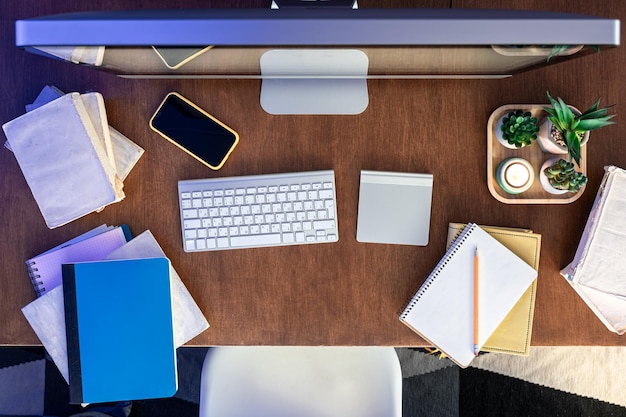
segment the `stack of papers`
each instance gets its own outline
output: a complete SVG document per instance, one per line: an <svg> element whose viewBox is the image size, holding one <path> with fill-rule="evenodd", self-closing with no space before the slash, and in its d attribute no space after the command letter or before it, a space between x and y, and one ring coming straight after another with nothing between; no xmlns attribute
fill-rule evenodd
<svg viewBox="0 0 626 417"><path fill-rule="evenodd" d="M7 137L6 147L13 151L28 184L48 227L56 228L92 212L101 210L106 206L124 199L123 181L144 152L141 148L109 126L102 96L98 93L81 94L77 93L63 94L53 87L46 87L34 103L28 106L29 112L3 125L3 129Z"/></svg>
<svg viewBox="0 0 626 417"><path fill-rule="evenodd" d="M620 334L626 333L626 218L623 211L626 206L626 170L613 166L605 167L605 174L589 217L573 261L560 272L607 328L611 331Z"/></svg>
<svg viewBox="0 0 626 417"><path fill-rule="evenodd" d="M65 319L63 287L60 282L54 287L48 288L45 293L22 309L24 315L62 375L68 383L70 379ZM169 269L169 275L171 282L171 293L172 315L174 330L174 347L179 347L192 339L208 328L209 324L202 312L174 268L170 264ZM164 253L149 229L105 256L102 260L111 260L161 258L165 257ZM93 241L99 236L117 229L103 225L66 243L73 246L79 245L83 242ZM64 263L76 263L79 259L66 259ZM115 300L110 300L111 305L115 304ZM63 266L58 264L59 269Z"/></svg>

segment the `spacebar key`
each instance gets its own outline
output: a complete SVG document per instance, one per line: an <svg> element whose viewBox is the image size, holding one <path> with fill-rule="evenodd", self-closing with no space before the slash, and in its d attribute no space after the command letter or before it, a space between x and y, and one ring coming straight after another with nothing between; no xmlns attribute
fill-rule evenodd
<svg viewBox="0 0 626 417"><path fill-rule="evenodd" d="M281 240L280 234L265 234L263 235L255 235L233 236L230 237L231 247L253 246L260 246L280 244Z"/></svg>

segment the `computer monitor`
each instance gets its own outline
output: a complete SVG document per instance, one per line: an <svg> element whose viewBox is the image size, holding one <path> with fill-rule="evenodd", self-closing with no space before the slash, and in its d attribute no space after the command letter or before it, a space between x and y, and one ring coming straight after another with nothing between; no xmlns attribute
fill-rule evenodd
<svg viewBox="0 0 626 417"><path fill-rule="evenodd" d="M620 20L569 14L510 10L464 9L387 9L302 8L260 9L145 10L73 13L32 18L16 21L16 46L112 72L124 77L136 78L191 77L196 78L262 78L261 105L270 113L358 114L368 106L367 80L385 78L500 78L619 45Z"/></svg>

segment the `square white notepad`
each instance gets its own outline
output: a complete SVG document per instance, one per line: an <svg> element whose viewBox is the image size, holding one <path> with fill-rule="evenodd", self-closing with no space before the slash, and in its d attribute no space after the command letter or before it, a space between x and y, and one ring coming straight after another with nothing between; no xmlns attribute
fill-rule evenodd
<svg viewBox="0 0 626 417"><path fill-rule="evenodd" d="M428 244L429 235L433 180L433 176L428 174L400 173L362 170L361 174L357 230L357 242L396 244L424 246Z"/></svg>

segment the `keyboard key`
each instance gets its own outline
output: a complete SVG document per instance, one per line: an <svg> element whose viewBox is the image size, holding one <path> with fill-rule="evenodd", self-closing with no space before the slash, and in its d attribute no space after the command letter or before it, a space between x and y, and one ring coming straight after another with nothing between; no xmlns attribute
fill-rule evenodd
<svg viewBox="0 0 626 417"><path fill-rule="evenodd" d="M187 210L183 210L183 218L186 219L196 218L198 217L198 213L197 209L185 209Z"/></svg>
<svg viewBox="0 0 626 417"><path fill-rule="evenodd" d="M314 229L318 230L323 229L328 229L335 228L336 224L334 220L317 220L319 221L314 221L313 224Z"/></svg>
<svg viewBox="0 0 626 417"><path fill-rule="evenodd" d="M320 190L318 194L320 199L329 199L333 197L333 190L323 189L324 190Z"/></svg>
<svg viewBox="0 0 626 417"><path fill-rule="evenodd" d="M241 236L231 237L231 245L235 247L248 246L256 246L273 245L281 243L281 239L280 234L260 234L256 235Z"/></svg>
<svg viewBox="0 0 626 417"><path fill-rule="evenodd" d="M184 220L183 225L184 225L183 228L186 229L193 229L200 228L201 226L201 220L199 219L193 219L191 220Z"/></svg>

